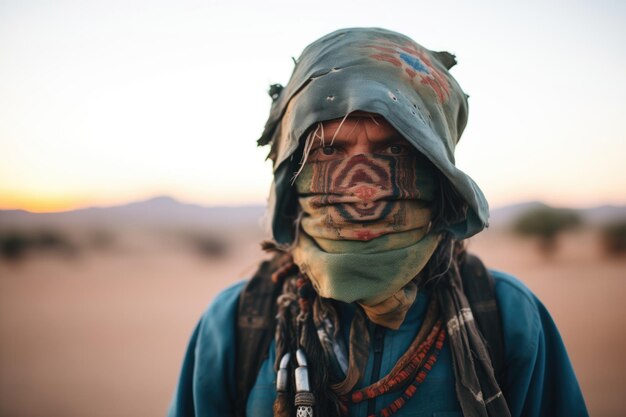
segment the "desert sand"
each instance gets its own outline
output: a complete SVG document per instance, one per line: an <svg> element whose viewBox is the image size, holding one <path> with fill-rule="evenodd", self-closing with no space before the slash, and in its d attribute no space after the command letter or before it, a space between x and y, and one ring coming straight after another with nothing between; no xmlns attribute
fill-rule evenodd
<svg viewBox="0 0 626 417"><path fill-rule="evenodd" d="M222 289L250 275L259 259L265 256L254 241L246 241L236 253L217 259L208 259L178 248L165 245L141 245L125 250L92 250L70 258L51 256L30 257L19 263L0 262L0 416L23 417L101 417L136 417L165 415L174 388L187 341L199 316L213 297ZM562 334L592 415L598 417L618 417L626 412L626 362L622 357L626 347L626 259L606 259L599 250L594 232L582 231L567 235L554 259L547 260L537 252L533 241L520 239L495 231L489 231L471 240L469 250L480 255L489 266L517 275L539 296L550 311Z"/></svg>

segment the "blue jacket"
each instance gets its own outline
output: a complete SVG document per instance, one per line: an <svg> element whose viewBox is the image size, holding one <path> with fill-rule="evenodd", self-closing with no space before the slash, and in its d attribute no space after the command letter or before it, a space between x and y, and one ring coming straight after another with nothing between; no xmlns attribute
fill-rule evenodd
<svg viewBox="0 0 626 417"><path fill-rule="evenodd" d="M588 416L583 397L561 338L547 310L528 288L515 278L504 273L492 271L495 281L496 298L499 306L503 327L505 350L505 374L501 387L513 416L536 417L566 417ZM227 289L217 296L203 315L192 336L184 360L178 385L169 410L169 417L197 416L202 417L232 416L235 402L235 340L237 302L244 283L239 283ZM394 416L431 417L462 416L455 392L454 375L449 348L446 344L432 370L416 393ZM429 294L421 292L398 331L385 330L380 376L386 375L405 351L415 336L425 315ZM272 406L275 396L274 348L273 343L270 347L269 358L263 363L247 404L248 417L272 417ZM370 355L362 383L367 386L372 383L373 353L370 345ZM376 398L376 411L380 410L394 400L398 394L392 393ZM350 408L350 416L367 416L367 406L366 401ZM339 312L346 330L352 314L351 305L344 305Z"/></svg>

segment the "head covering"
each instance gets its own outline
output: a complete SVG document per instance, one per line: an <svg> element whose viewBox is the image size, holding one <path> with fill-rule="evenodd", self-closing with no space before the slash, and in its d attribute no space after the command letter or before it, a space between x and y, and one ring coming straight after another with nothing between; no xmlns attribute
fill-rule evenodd
<svg viewBox="0 0 626 417"><path fill-rule="evenodd" d="M317 188L301 183L301 191L291 186L300 161L296 154L307 131L320 122L342 118L356 111L379 114L423 155L446 177L467 205L467 214L455 223L445 226L449 234L438 230L426 233L417 244L433 235L440 240L435 246L439 262L427 271L429 278L436 278L431 300L439 310L432 310L415 340L388 376L361 390L353 391L364 368L364 346L368 346L364 319L354 319L350 333L350 354L338 353L333 338L339 326L330 326L327 332L321 324L329 318L319 313L326 311L332 316L332 308L317 308L327 300L306 287L314 281L305 263L297 261L300 238L292 247L294 260L300 269L298 277L287 281L278 302L276 352L282 362L293 348L294 334L298 352L314 356L319 363L346 365L342 358L350 358L343 380L328 386L324 366L310 367L319 371L314 394L306 392L309 406L319 399L321 415L339 415L338 410L332 408L338 395L350 393L349 400L356 403L398 388L393 381L408 382L399 376L416 375L415 379L397 399L379 413L389 416L405 404L433 364L445 338L449 341L454 370L457 396L463 415L474 417L511 416L495 376L486 345L475 324L470 306L464 293L459 268L462 259L454 252L455 240L468 237L482 230L487 224L488 208L483 194L473 181L454 166L454 149L466 124L467 114L467 97L447 70L456 63L450 54L429 51L402 35L382 29L358 28L336 31L309 45L298 60L292 77L284 89L274 87L271 92L275 100L263 136L258 140L261 145L271 143L270 157L274 162L273 199L271 203L273 236L278 243L293 243L295 231L317 234L313 208L307 205L307 194L301 193L298 202L298 191L315 192ZM390 314L394 319L414 298L416 288L410 288L412 281L397 293L363 311L372 320L389 321ZM290 416L286 391L279 389L274 406L275 416ZM358 155L336 163L366 163L367 155ZM305 215L313 216L311 225L296 218L299 203ZM423 357L430 349L418 349L423 343L434 344L434 350L425 363ZM406 363L423 364L423 369L404 370ZM345 251L340 249L342 271L348 267ZM332 263L330 257L313 259L319 265ZM311 344L315 334L320 339L322 350ZM329 242L330 249L354 244ZM298 394L293 390L298 411L302 411ZM367 164L373 171L378 165L373 159ZM385 235L369 241L378 245ZM348 202L340 191L341 202ZM359 271L354 274L357 278L364 276ZM336 286L330 289L346 293ZM312 313L310 297L314 299Z"/></svg>
<svg viewBox="0 0 626 417"><path fill-rule="evenodd" d="M306 132L318 122L341 118L357 110L381 115L420 152L425 155L448 180L468 206L467 217L447 228L458 239L470 237L486 227L488 218L488 206L484 195L472 179L455 166L454 149L467 122L467 97L447 70L455 64L454 58L450 53L429 51L402 34L379 28L350 28L336 31L319 39L307 47L299 58L289 83L283 88L275 88L271 91L274 101L262 136L258 141L259 145L271 144L270 158L274 161L274 180L270 202L270 214L273 237L279 243L291 243L294 238L294 222L297 210L296 190L292 186L293 175L298 169L299 160L295 155Z"/></svg>

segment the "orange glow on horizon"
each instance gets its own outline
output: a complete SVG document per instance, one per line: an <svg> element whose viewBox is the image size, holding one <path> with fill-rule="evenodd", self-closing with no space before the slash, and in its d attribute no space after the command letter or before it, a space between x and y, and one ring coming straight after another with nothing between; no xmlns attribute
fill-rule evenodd
<svg viewBox="0 0 626 417"><path fill-rule="evenodd" d="M0 192L0 210L23 210L36 213L44 213L70 211L89 207L110 206L127 203L153 197L153 195L145 196L141 194L130 195L110 196L103 198L96 198L92 195L84 194L66 194L62 195L50 194L46 194Z"/></svg>
<svg viewBox="0 0 626 417"><path fill-rule="evenodd" d="M212 198L206 194L200 196L183 192L178 193L161 190L149 190L142 192L123 192L116 195L103 195L96 197L86 194L47 195L0 191L0 210L23 210L35 213L45 213L69 211L91 207L105 207L121 205L147 200L158 197L170 197L182 203L198 204L208 206L231 206L264 204L265 200L250 195L246 197L228 196L224 198Z"/></svg>
<svg viewBox="0 0 626 417"><path fill-rule="evenodd" d="M265 202L250 195L246 198L231 196L225 196L215 199L206 194L199 196L193 193L171 193L152 190L152 192L131 192L120 195L96 198L92 195L83 194L63 195L49 195L20 193L0 192L0 210L23 210L36 213L44 213L70 211L90 207L104 207L122 205L164 196L171 197L181 202L209 206L231 206L264 204ZM541 201L547 204L560 207L583 208L607 204L612 205L620 205L624 204L621 199L615 200L594 196L586 199L576 198L572 196L566 196L562 199L547 198L546 193L535 193L531 196L527 192L519 195L499 195L500 198L491 197L490 202L491 210L513 204L531 201Z"/></svg>
<svg viewBox="0 0 626 417"><path fill-rule="evenodd" d="M77 196L48 196L20 194L0 194L0 210L25 210L31 212L36 212L40 213L47 212L56 212L67 211L85 207L90 205L91 199Z"/></svg>

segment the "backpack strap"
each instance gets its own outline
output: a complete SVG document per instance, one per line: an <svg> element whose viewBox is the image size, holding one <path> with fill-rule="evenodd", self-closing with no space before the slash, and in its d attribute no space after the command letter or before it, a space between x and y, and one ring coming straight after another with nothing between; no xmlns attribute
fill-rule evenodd
<svg viewBox="0 0 626 417"><path fill-rule="evenodd" d="M268 355L269 347L273 338L276 324L276 300L280 293L282 286L272 282L271 275L278 268L277 257L270 261L264 261L240 294L237 314L236 343L236 389L235 416L245 417L248 397L257 378L261 365ZM493 278L480 259L468 253L460 266L463 287L480 332L485 340L492 362L497 381L502 381L504 369L504 350L503 335L500 316L495 296L495 284Z"/></svg>
<svg viewBox="0 0 626 417"><path fill-rule="evenodd" d="M246 406L249 394L255 382L262 363L267 358L270 344L274 336L274 331L276 324L276 300L282 287L271 280L271 275L277 268L278 256L270 261L264 261L240 294L237 313L235 374L236 380L235 415L239 417L244 417L246 413Z"/></svg>
<svg viewBox="0 0 626 417"><path fill-rule="evenodd" d="M491 274L486 268L479 258L468 253L461 265L460 271L464 290L479 330L485 341L492 363L497 382L502 381L504 370L504 361L505 357L503 335L501 320L495 294L495 283Z"/></svg>

